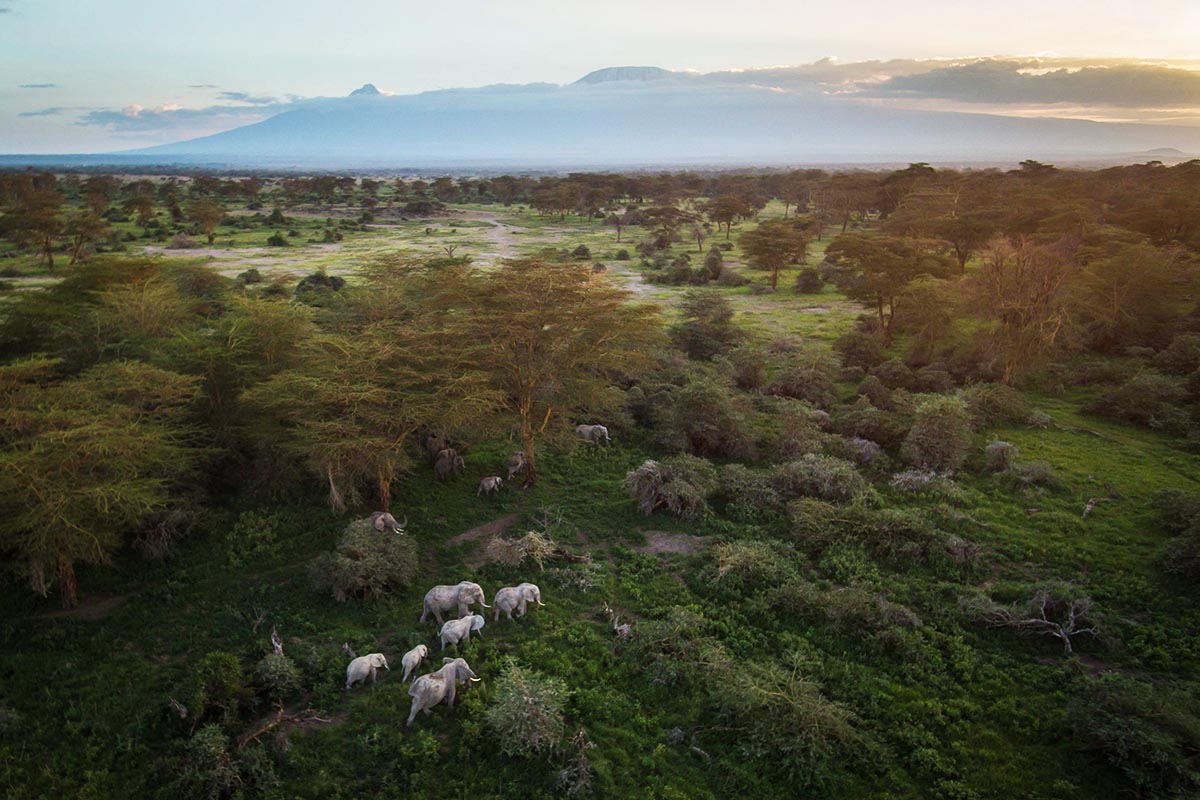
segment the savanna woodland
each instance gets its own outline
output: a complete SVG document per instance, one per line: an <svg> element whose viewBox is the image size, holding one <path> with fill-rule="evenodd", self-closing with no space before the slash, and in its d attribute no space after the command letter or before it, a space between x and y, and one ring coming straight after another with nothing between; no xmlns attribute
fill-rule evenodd
<svg viewBox="0 0 1200 800"><path fill-rule="evenodd" d="M1083 170L1027 161L1015 170L786 171L454 177L0 173L0 789L8 800L49 797L269 798L472 797L1184 798L1200 796L1200 417L1200 161ZM451 635L424 615L430 588L463 581L483 586L482 630ZM455 696L416 717L401 657L426 645L416 687L439 678L443 654L466 659ZM524 582L541 589L508 620L496 590Z"/></svg>

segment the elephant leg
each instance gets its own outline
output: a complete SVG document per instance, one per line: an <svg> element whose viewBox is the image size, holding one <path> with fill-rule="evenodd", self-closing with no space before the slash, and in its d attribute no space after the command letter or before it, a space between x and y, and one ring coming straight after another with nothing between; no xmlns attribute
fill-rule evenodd
<svg viewBox="0 0 1200 800"><path fill-rule="evenodd" d="M498 607L495 609L494 616L494 622L498 622L500 613L500 609Z"/></svg>
<svg viewBox="0 0 1200 800"><path fill-rule="evenodd" d="M406 723L406 726L410 726L414 720L416 715L420 709L418 704L414 699L413 705Z"/></svg>

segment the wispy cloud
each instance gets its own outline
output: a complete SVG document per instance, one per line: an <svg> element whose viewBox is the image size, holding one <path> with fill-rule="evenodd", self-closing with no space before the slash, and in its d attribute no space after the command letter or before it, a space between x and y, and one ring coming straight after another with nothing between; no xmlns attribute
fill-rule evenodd
<svg viewBox="0 0 1200 800"><path fill-rule="evenodd" d="M20 84L17 88L35 90L60 88L58 84L54 83L50 83L34 83Z"/></svg>
<svg viewBox="0 0 1200 800"><path fill-rule="evenodd" d="M154 107L146 107L134 104L118 110L105 108L87 110L77 120L78 125L103 127L115 132L195 134L222 130L259 121L289 108L291 103L280 101L273 101L269 103L232 105L224 104L190 109L177 104L166 104Z"/></svg>
<svg viewBox="0 0 1200 800"><path fill-rule="evenodd" d="M244 91L223 91L218 95L219 99L230 102L234 102L243 103L251 105L273 105L279 102L279 98L268 96L256 96Z"/></svg>
<svg viewBox="0 0 1200 800"><path fill-rule="evenodd" d="M65 112L67 109L63 107L51 107L43 109L21 112L17 115L20 117L41 117L58 116Z"/></svg>
<svg viewBox="0 0 1200 800"><path fill-rule="evenodd" d="M186 88L199 89L216 89L220 87L214 84L191 84Z"/></svg>

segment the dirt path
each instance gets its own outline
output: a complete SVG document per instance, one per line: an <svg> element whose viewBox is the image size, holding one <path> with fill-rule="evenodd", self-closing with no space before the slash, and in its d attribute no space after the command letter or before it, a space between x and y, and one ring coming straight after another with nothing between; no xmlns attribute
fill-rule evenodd
<svg viewBox="0 0 1200 800"><path fill-rule="evenodd" d="M486 241L488 248L476 254L484 263L492 264L506 258L511 258L518 255L517 240L512 227L505 223L500 221L497 216L488 212L470 210L461 212L457 218L484 223L490 227L475 228L471 230L479 231Z"/></svg>

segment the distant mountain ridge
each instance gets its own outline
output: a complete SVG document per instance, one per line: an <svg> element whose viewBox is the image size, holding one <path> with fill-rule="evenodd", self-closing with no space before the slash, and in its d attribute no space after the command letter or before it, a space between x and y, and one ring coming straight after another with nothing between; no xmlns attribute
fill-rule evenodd
<svg viewBox="0 0 1200 800"><path fill-rule="evenodd" d="M877 64L838 65L827 59L799 67L695 74L642 65L601 68L565 85L543 83L440 90L408 95L384 95L370 82L345 97L308 100L263 121L210 136L119 154L182 163L220 163L232 166L326 166L330 168L444 165L484 165L556 168L673 165L771 165L870 162L1014 161L1024 159L1100 159L1118 153L1200 154L1200 128L896 108L829 89L829 82L847 74L869 76Z"/></svg>

